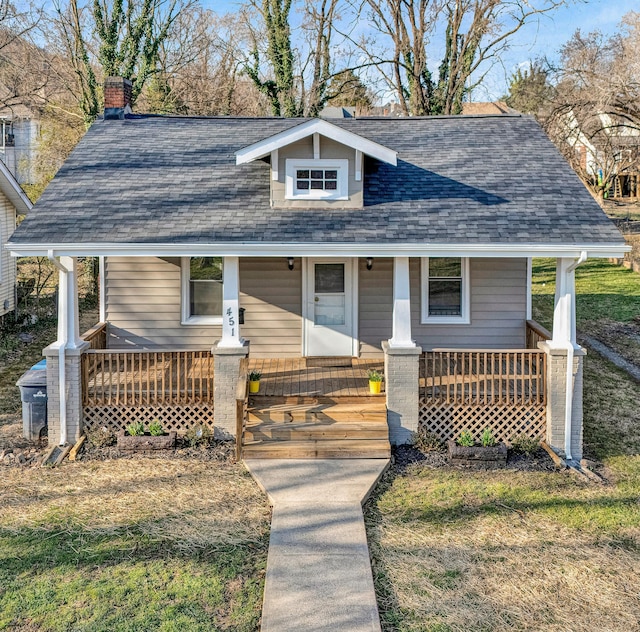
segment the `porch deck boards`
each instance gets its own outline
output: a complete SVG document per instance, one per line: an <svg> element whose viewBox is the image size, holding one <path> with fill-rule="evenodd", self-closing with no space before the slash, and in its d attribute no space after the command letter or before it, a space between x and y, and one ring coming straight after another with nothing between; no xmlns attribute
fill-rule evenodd
<svg viewBox="0 0 640 632"><path fill-rule="evenodd" d="M382 372L383 364L381 360L366 360L353 358L351 366L308 366L305 358L270 359L251 359L249 361L249 371L258 371L262 373L259 396L264 397L325 397L329 398L344 397L370 397L367 372L371 368Z"/></svg>

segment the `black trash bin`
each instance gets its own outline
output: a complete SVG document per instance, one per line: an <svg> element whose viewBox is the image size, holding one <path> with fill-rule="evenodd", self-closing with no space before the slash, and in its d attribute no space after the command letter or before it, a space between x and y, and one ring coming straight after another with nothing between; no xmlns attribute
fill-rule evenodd
<svg viewBox="0 0 640 632"><path fill-rule="evenodd" d="M22 404L23 432L24 438L34 441L38 440L47 425L47 398L46 375L46 361L41 361L23 374L18 381L16 385L20 388Z"/></svg>

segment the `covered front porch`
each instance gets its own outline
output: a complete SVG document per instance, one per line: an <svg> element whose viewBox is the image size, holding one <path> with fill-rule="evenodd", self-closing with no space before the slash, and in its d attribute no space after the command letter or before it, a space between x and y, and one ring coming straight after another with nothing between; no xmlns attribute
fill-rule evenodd
<svg viewBox="0 0 640 632"><path fill-rule="evenodd" d="M562 451L565 430L572 427L563 414L581 415L580 400L576 398L580 351L575 344L574 268L578 262L572 258L558 258L556 303L553 333L544 332L532 321L521 320L520 346L504 348L476 345L421 348L413 332L431 331L426 325L415 329L415 316L420 303L412 289L414 265L409 257L393 257L390 272L389 338L382 341L380 353L372 357L345 354L333 362L331 357L280 357L276 351L269 357L256 357L243 335L245 327L240 310L246 293L241 292L240 257L225 257L222 284L222 314L218 341L211 348L183 349L146 342L150 346L122 345L122 340L112 335L113 323L105 321L82 337L77 334L77 301L74 282L75 258L61 257L60 340L48 349L54 424L56 415L56 393L62 380L69 386L77 377L78 389L66 402L66 431L49 435L56 440L76 435L85 428L108 426L119 430L133 419L148 421L160 417L167 428L185 432L196 424L209 426L221 437L243 439L250 403L239 394L250 370L263 373L259 406L278 405L289 399L305 405L328 404L341 398L372 399L367 390L367 369L375 368L384 372L384 389L376 404L384 402L390 443L409 443L421 426L444 439L455 436L461 429L491 427L498 437L506 440L519 433L545 439ZM436 324L437 331L450 331L451 341L470 328L463 321L459 328ZM480 319L476 306L483 303L470 292L469 319ZM364 259L353 267L369 274L370 262ZM59 360L65 355L69 364L61 375ZM242 418L238 421L238 400L244 400ZM578 447L581 437L573 432L571 441ZM490 269L484 264L471 269L477 272ZM77 401L78 412L68 410ZM570 391L570 401L563 395ZM106 311L101 303L103 319Z"/></svg>

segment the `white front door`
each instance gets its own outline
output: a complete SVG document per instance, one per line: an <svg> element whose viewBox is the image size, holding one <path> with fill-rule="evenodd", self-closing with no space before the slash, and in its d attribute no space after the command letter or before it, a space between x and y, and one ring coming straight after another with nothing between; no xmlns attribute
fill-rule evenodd
<svg viewBox="0 0 640 632"><path fill-rule="evenodd" d="M305 338L305 356L353 356L355 352L355 333L354 294L355 288L354 277L355 259L310 259L307 263Z"/></svg>

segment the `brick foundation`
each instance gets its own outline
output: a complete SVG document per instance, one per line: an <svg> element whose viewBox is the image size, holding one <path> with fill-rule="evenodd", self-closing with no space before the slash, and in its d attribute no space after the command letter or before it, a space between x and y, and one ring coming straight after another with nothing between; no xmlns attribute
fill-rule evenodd
<svg viewBox="0 0 640 632"><path fill-rule="evenodd" d="M234 439L236 435L236 402L238 382L246 364L249 351L249 342L246 340L244 347L234 348L219 347L217 342L211 351L214 355L214 435L216 439Z"/></svg>
<svg viewBox="0 0 640 632"><path fill-rule="evenodd" d="M393 348L385 341L382 345L385 356L385 368L384 372L387 403L387 420L389 427L390 442L394 445L399 445L412 443L413 435L418 429L419 417L419 359L423 349L419 347Z"/></svg>
<svg viewBox="0 0 640 632"><path fill-rule="evenodd" d="M67 444L74 444L83 433L82 404L81 359L82 352L91 345L84 343L81 347L74 349L67 349L65 354L66 412ZM48 429L48 442L50 446L59 445L61 434L60 405L59 370L59 349L52 345L42 350L47 362L47 407Z"/></svg>
<svg viewBox="0 0 640 632"><path fill-rule="evenodd" d="M567 355L567 350L554 348L547 342L537 344L547 355L547 421L546 442L559 454L565 456L565 398ZM573 460L578 461L582 458L583 452L583 363L586 352L583 348L575 349L573 364L573 381L572 426L571 449Z"/></svg>

